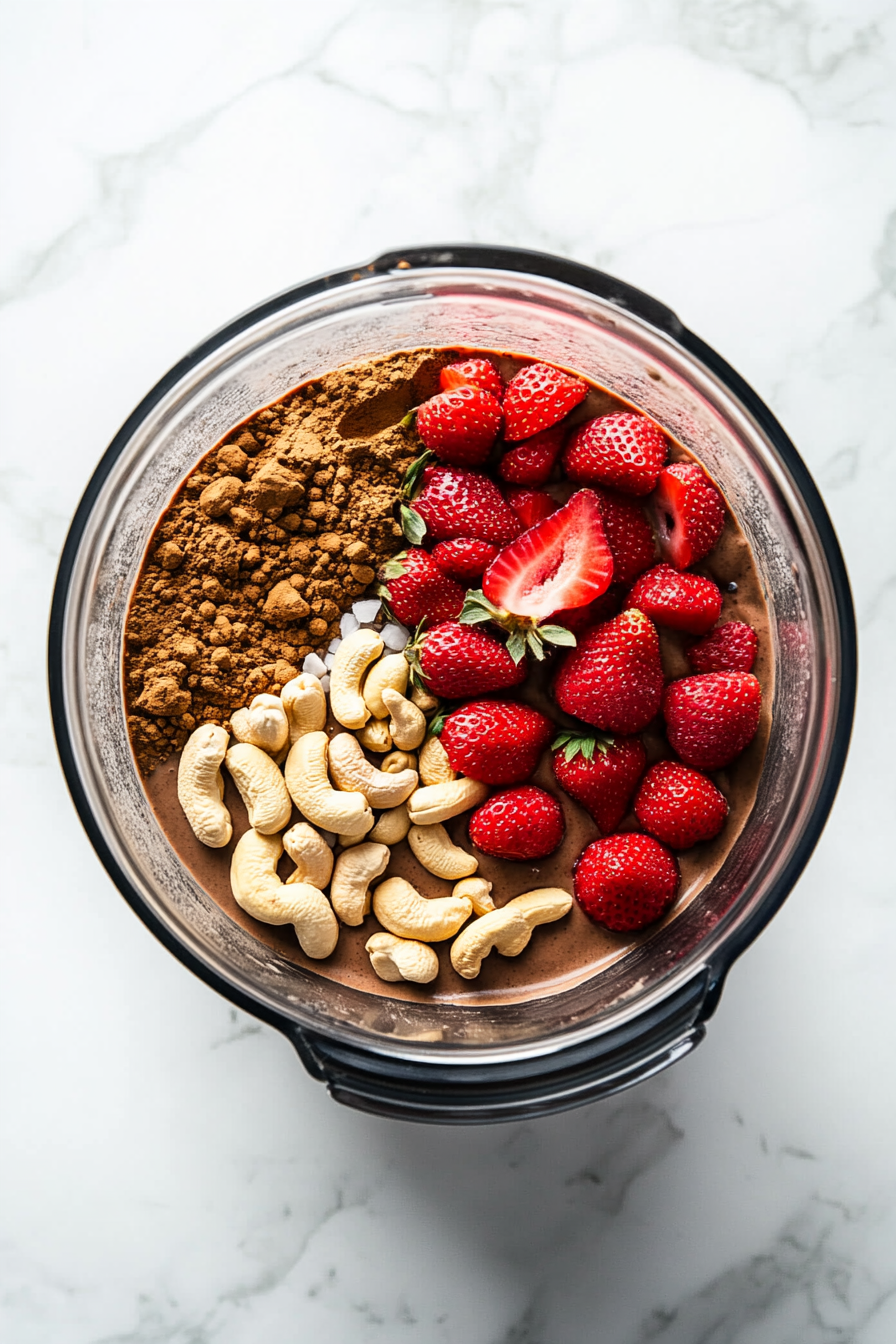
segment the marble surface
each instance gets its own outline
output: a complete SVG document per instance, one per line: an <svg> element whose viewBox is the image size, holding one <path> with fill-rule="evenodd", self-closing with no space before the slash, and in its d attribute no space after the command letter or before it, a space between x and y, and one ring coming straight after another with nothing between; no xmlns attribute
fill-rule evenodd
<svg viewBox="0 0 896 1344"><path fill-rule="evenodd" d="M891 688L896 592L892 537L896 244L896 6L892 0L395 0L384 2L16 0L2 9L2 395L3 695L0 699L4 854L1 1337L13 1344L367 1344L641 1344L889 1344L896 1336L896 1159L894 1149L896 1011ZM783 910L734 971L704 1045L672 1071L612 1100L540 1122L471 1130L412 1127L340 1109L302 1070L289 1045L192 978L145 930L113 889L76 821L54 753L43 679L45 626L56 562L72 511L103 447L144 392L190 345L243 308L303 277L410 242L481 240L547 249L598 265L659 296L738 368L781 417L823 489L851 569L861 633L862 677L854 743L837 805L816 854Z"/></svg>

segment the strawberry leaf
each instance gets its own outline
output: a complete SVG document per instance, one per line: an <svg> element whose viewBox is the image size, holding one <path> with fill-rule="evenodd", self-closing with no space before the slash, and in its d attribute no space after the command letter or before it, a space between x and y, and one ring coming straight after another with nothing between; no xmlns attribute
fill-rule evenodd
<svg viewBox="0 0 896 1344"><path fill-rule="evenodd" d="M406 572L405 568L401 563L401 556L396 556L386 562L380 569L380 578L384 579L395 578L403 576Z"/></svg>
<svg viewBox="0 0 896 1344"><path fill-rule="evenodd" d="M458 617L459 623L472 624L499 619L503 613L488 600L480 590L472 590L467 592L462 609Z"/></svg>
<svg viewBox="0 0 896 1344"><path fill-rule="evenodd" d="M540 637L540 631L531 628L525 631L525 639L529 650L538 661L543 661L545 656L543 643Z"/></svg>
<svg viewBox="0 0 896 1344"><path fill-rule="evenodd" d="M405 504L401 504L400 509L401 524L404 535L413 545L421 545L427 530L426 524L423 519L416 511Z"/></svg>
<svg viewBox="0 0 896 1344"><path fill-rule="evenodd" d="M514 663L519 663L526 653L527 639L521 630L513 630L508 637L506 648Z"/></svg>
<svg viewBox="0 0 896 1344"><path fill-rule="evenodd" d="M567 762L572 761L576 755L581 754L586 761L592 761L596 750L600 754L605 754L615 741L614 737L604 734L582 734L568 731L558 734L551 746L552 750L563 749L564 757Z"/></svg>
<svg viewBox="0 0 896 1344"><path fill-rule="evenodd" d="M414 406L399 423L399 427L403 429L409 428L413 426L416 418L418 408Z"/></svg>
<svg viewBox="0 0 896 1344"><path fill-rule="evenodd" d="M435 456L428 448L408 467L403 480L401 490L401 499L411 502L418 494L424 469L430 462L435 460Z"/></svg>
<svg viewBox="0 0 896 1344"><path fill-rule="evenodd" d="M575 634L565 627L557 625L539 625L538 630L543 640L555 645L574 647L577 643Z"/></svg>
<svg viewBox="0 0 896 1344"><path fill-rule="evenodd" d="M434 736L438 737L444 728L447 717L447 713L439 709L436 714L430 721L428 725L428 733Z"/></svg>

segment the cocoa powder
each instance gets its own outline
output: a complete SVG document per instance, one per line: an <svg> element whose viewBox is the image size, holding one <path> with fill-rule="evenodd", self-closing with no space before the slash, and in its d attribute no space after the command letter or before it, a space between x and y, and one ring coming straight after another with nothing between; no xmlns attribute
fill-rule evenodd
<svg viewBox="0 0 896 1344"><path fill-rule="evenodd" d="M126 625L123 674L129 729L138 765L145 774L183 745L194 728L205 721L228 725L230 713L261 692L278 693L312 650L322 653L339 632L340 617L374 583L376 567L404 545L394 514L402 475L420 450L416 432L400 423L410 409L438 391L438 370L457 355L453 351L415 350L340 369L305 384L233 429L203 458L178 491L154 531L133 593Z"/></svg>

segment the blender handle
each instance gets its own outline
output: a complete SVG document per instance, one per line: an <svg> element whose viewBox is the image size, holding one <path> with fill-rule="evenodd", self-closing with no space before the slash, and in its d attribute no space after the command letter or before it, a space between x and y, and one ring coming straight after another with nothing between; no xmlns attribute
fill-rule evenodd
<svg viewBox="0 0 896 1344"><path fill-rule="evenodd" d="M284 1029L311 1075L326 1084L335 1101L380 1116L440 1124L478 1124L521 1120L573 1107L611 1095L650 1078L693 1050L705 1034L704 1021L716 1004L716 979L710 967L704 967L695 977L651 1012L604 1036L529 1059L496 1063L405 1059L346 1044L291 1025Z"/></svg>

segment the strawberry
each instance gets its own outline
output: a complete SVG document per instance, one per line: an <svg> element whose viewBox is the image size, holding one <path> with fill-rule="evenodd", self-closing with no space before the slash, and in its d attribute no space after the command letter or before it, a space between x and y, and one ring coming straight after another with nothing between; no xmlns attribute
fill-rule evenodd
<svg viewBox="0 0 896 1344"><path fill-rule="evenodd" d="M650 506L662 558L680 570L688 568L703 558L713 549L723 530L726 516L724 502L720 493L708 479L702 468L695 463L675 462L660 473L655 494Z"/></svg>
<svg viewBox="0 0 896 1344"><path fill-rule="evenodd" d="M466 586L481 578L485 570L498 553L498 548L486 542L471 538L459 538L438 543L432 551L432 558L444 573Z"/></svg>
<svg viewBox="0 0 896 1344"><path fill-rule="evenodd" d="M755 631L745 622L729 621L687 650L687 658L696 673L731 671L751 672L758 648L758 640Z"/></svg>
<svg viewBox="0 0 896 1344"><path fill-rule="evenodd" d="M641 826L660 841L674 849L686 849L699 842L714 838L723 828L729 809L726 798L709 778L698 771L674 761L660 761L651 767L643 779L635 799L634 810Z"/></svg>
<svg viewBox="0 0 896 1344"><path fill-rule="evenodd" d="M536 362L519 369L507 386L504 400L505 438L509 443L527 439L556 424L587 396L588 386L584 381L548 364Z"/></svg>
<svg viewBox="0 0 896 1344"><path fill-rule="evenodd" d="M641 573L655 563L656 556L656 544L653 532L640 503L617 493L596 489L604 529L613 557L613 583L628 585Z"/></svg>
<svg viewBox="0 0 896 1344"><path fill-rule="evenodd" d="M384 585L380 590L395 617L400 621L413 628L426 617L435 622L455 619L462 608L466 591L439 567L427 552L419 548L412 548L388 560L379 572Z"/></svg>
<svg viewBox="0 0 896 1344"><path fill-rule="evenodd" d="M441 392L418 408L416 420L417 431L426 448L446 463L459 466L479 466L486 461L501 427L502 415L500 404L490 393L470 384L464 384L445 392Z"/></svg>
<svg viewBox="0 0 896 1344"><path fill-rule="evenodd" d="M731 762L752 740L758 728L761 704L761 688L756 678L750 673L727 672L698 675L675 681L667 688L663 702L663 712L666 720L668 740L680 758L686 763L703 770L719 769Z"/></svg>
<svg viewBox="0 0 896 1344"><path fill-rule="evenodd" d="M599 839L588 845L576 863L574 870L574 896L586 914L613 931L628 932L640 929L658 919L674 900L680 881L680 872L674 854L652 837L636 833L623 833Z"/></svg>
<svg viewBox="0 0 896 1344"><path fill-rule="evenodd" d="M520 486L511 486L505 489L506 499L527 530L542 521L558 510L562 506L547 491Z"/></svg>
<svg viewBox="0 0 896 1344"><path fill-rule="evenodd" d="M606 592L586 605L575 608L564 609L554 614L551 621L564 627L577 634L620 613L626 590L620 585L612 584Z"/></svg>
<svg viewBox="0 0 896 1344"><path fill-rule="evenodd" d="M499 791L472 813L469 823L469 834L473 845L483 853L507 860L529 860L542 858L556 850L562 841L565 829L563 813L559 803L551 794L533 784Z"/></svg>
<svg viewBox="0 0 896 1344"><path fill-rule="evenodd" d="M722 606L722 595L717 585L707 578L677 570L663 562L651 569L637 580L629 593L627 605L641 610L657 624L696 635L706 634L720 617Z"/></svg>
<svg viewBox="0 0 896 1344"><path fill-rule="evenodd" d="M650 620L638 610L628 610L585 633L580 639L577 647L565 656L554 678L553 689L557 703L566 712L608 732L626 735L642 731L659 712L664 682L657 631Z"/></svg>
<svg viewBox="0 0 896 1344"><path fill-rule="evenodd" d="M589 420L577 429L568 441L563 454L563 463L567 476L574 481L612 487L631 495L646 495L653 489L666 459L668 447L666 437L655 423L644 416L633 412L616 412Z"/></svg>
<svg viewBox="0 0 896 1344"><path fill-rule="evenodd" d="M406 650L414 672L436 696L454 699L508 689L524 682L528 670L526 660L514 661L503 644L487 633L452 620L437 625L420 637Z"/></svg>
<svg viewBox="0 0 896 1344"><path fill-rule="evenodd" d="M585 809L605 834L615 830L627 812L631 798L645 769L647 758L645 749L639 737L602 739L596 736L581 736L564 732L554 740L553 771L560 786Z"/></svg>
<svg viewBox="0 0 896 1344"><path fill-rule="evenodd" d="M505 387L502 377L492 362L484 358L475 357L447 365L440 372L440 386L442 391L448 391L466 385L473 385L491 394L500 404L503 399Z"/></svg>
<svg viewBox="0 0 896 1344"><path fill-rule="evenodd" d="M562 426L556 425L528 439L523 440L504 454L498 465L498 474L506 481L517 485L541 486L548 480L561 451L565 432Z"/></svg>
<svg viewBox="0 0 896 1344"><path fill-rule="evenodd" d="M523 525L503 497L497 485L483 473L451 467L436 467L425 465L418 479L422 487L418 495L410 494L415 506L407 511L422 521L423 530L416 539L418 543L426 532L435 541L466 537L488 542L499 547L506 545L523 531ZM416 489L417 479L410 488Z"/></svg>
<svg viewBox="0 0 896 1344"><path fill-rule="evenodd" d="M448 716L441 731L440 739L452 767L457 773L488 784L507 784L527 779L535 770L541 755L551 741L554 726L545 715L521 703L503 700L478 700L467 703Z"/></svg>

